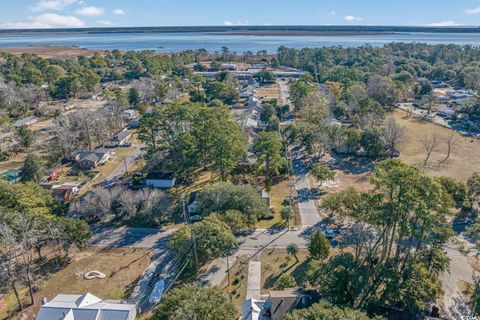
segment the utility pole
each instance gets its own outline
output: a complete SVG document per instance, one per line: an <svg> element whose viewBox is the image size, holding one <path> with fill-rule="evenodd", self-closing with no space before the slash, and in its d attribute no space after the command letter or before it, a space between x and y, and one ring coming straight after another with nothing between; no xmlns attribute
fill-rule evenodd
<svg viewBox="0 0 480 320"><path fill-rule="evenodd" d="M189 215L187 218L188 210L186 210L185 197L183 193L182 196L182 200L183 214L185 221L185 222L189 227L191 234L191 238L193 245L193 250L195 261L197 272L199 268L199 263L197 250L196 241L196 237L194 233L193 229L190 222L190 218Z"/></svg>

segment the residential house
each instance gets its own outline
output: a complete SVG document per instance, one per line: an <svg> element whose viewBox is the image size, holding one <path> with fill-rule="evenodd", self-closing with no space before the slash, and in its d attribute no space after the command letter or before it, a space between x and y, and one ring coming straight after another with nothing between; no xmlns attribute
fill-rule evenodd
<svg viewBox="0 0 480 320"><path fill-rule="evenodd" d="M293 289L289 289L278 291L270 291L269 301L271 302L270 309L270 314L271 320L282 320L285 318L286 314L297 308L304 308L308 307L313 304L314 300L312 296L304 292L304 291L292 288Z"/></svg>
<svg viewBox="0 0 480 320"><path fill-rule="evenodd" d="M220 70L224 71L228 71L227 70L233 71L237 69L237 65L236 65L232 63L224 63L220 65Z"/></svg>
<svg viewBox="0 0 480 320"><path fill-rule="evenodd" d="M132 119L128 124L128 129L136 129L140 127L140 121L137 117L136 119Z"/></svg>
<svg viewBox="0 0 480 320"><path fill-rule="evenodd" d="M263 62L259 62L261 63L252 63L250 67L253 69L262 69L262 70L267 68L267 64Z"/></svg>
<svg viewBox="0 0 480 320"><path fill-rule="evenodd" d="M446 82L438 80L433 80L429 82L432 84L433 88L438 88L436 89L444 88L448 88L449 86Z"/></svg>
<svg viewBox="0 0 480 320"><path fill-rule="evenodd" d="M303 71L273 71L274 75L279 78L290 78L297 79L302 77L302 76L307 73Z"/></svg>
<svg viewBox="0 0 480 320"><path fill-rule="evenodd" d="M123 304L116 301L109 301L103 300L89 293L82 295L76 295L58 294L53 300L42 305L35 320L96 320L94 319L134 320L136 316L136 306L133 304Z"/></svg>
<svg viewBox="0 0 480 320"><path fill-rule="evenodd" d="M30 117L23 118L16 121L12 124L17 128L23 127L25 126L29 126L39 122L40 119L38 117L32 116L28 116Z"/></svg>
<svg viewBox="0 0 480 320"><path fill-rule="evenodd" d="M267 316L268 305L270 302L261 300L253 299L249 299L244 301L242 305L242 313L241 320L267 320L271 318Z"/></svg>
<svg viewBox="0 0 480 320"><path fill-rule="evenodd" d="M172 172L151 172L147 175L146 180L146 184L148 187L157 188L163 188L165 189L174 187L176 183L176 178L174 173Z"/></svg>
<svg viewBox="0 0 480 320"><path fill-rule="evenodd" d="M80 154L78 163L79 163L80 168L89 170L94 168L105 163L110 159L111 155L111 151L105 148L98 148L91 152L84 152Z"/></svg>
<svg viewBox="0 0 480 320"><path fill-rule="evenodd" d="M109 142L104 145L107 147L111 147L109 148L116 147L120 147L127 146L131 145L130 140L132 134L129 130L124 130L115 135Z"/></svg>
<svg viewBox="0 0 480 320"><path fill-rule="evenodd" d="M293 288L279 291L271 291L266 300L247 299L242 305L242 320L282 320L285 318L286 314L298 308L305 308L310 306L317 300L313 296L300 289Z"/></svg>
<svg viewBox="0 0 480 320"><path fill-rule="evenodd" d="M249 95L246 106L249 108L256 108L261 107L262 103L259 99L252 95L250 97Z"/></svg>
<svg viewBox="0 0 480 320"><path fill-rule="evenodd" d="M446 106L441 106L437 111L437 115L444 118L451 118L455 116L456 114L455 110L452 109Z"/></svg>
<svg viewBox="0 0 480 320"><path fill-rule="evenodd" d="M127 120L131 120L135 118L135 110L131 109L128 109L123 112L124 119L125 118Z"/></svg>
<svg viewBox="0 0 480 320"><path fill-rule="evenodd" d="M79 191L79 184L71 183L65 183L63 184L54 185L48 184L41 184L42 187L52 192L52 196L62 202L67 202L71 200Z"/></svg>

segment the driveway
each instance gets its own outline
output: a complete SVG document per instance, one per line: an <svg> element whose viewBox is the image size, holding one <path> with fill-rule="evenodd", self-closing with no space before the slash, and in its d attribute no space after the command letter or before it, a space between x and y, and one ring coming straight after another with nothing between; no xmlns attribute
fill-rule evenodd
<svg viewBox="0 0 480 320"><path fill-rule="evenodd" d="M469 255L465 255L459 252L457 244L448 244L444 247L450 260L450 268L449 272L445 272L441 277L444 291L443 302L445 310L451 319L462 319L462 317L470 316L470 309L467 302L463 299L462 291L463 283L467 282L469 283L473 283L473 268L469 261ZM473 249L473 245L467 242L464 242L466 248ZM474 255L471 252L470 257ZM459 240L462 241L461 237Z"/></svg>
<svg viewBox="0 0 480 320"><path fill-rule="evenodd" d="M107 184L110 182L115 182L117 181L127 173L136 161L138 159L142 156L143 152L142 149L146 146L142 144L143 145L137 145L134 151L130 154L124 157L122 157L123 159L113 171L113 172L108 175L102 183Z"/></svg>

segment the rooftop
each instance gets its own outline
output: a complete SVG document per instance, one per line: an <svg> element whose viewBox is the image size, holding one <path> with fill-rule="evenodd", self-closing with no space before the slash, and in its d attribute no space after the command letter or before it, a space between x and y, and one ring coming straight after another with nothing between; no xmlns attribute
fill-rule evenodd
<svg viewBox="0 0 480 320"><path fill-rule="evenodd" d="M96 320L100 319L105 320L126 320L131 319L131 315L136 313L135 305L118 303L105 301L89 293L82 295L73 295L59 294L51 301L42 306L35 320L52 320L56 319L69 320Z"/></svg>

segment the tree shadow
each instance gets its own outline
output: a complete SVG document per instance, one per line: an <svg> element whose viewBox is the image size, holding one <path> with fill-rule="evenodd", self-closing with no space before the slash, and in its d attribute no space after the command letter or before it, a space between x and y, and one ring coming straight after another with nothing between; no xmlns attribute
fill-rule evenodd
<svg viewBox="0 0 480 320"><path fill-rule="evenodd" d="M351 174L361 174L370 172L373 170L376 161L374 161L370 158L362 157L346 156L340 155L334 152L331 153L332 160L327 163L331 169L338 170Z"/></svg>

